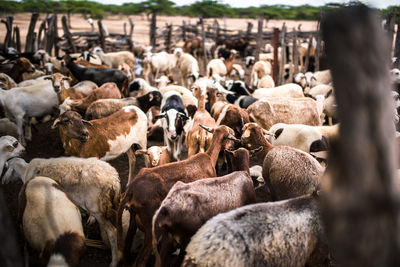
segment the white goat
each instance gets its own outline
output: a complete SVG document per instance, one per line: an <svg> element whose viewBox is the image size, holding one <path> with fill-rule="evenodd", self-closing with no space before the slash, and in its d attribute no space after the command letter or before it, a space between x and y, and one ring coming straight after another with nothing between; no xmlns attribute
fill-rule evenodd
<svg viewBox="0 0 400 267"><path fill-rule="evenodd" d="M58 103L57 95L54 91L51 81L44 81L42 82L31 86L23 87L16 87L9 90L4 90L0 89L0 103L5 109L8 115L9 116L16 121L18 128L19 140L24 146L26 143L24 139L31 140L31 134L30 119L26 124L26 136L24 136L24 118L39 117L44 115L51 114L57 109Z"/></svg>
<svg viewBox="0 0 400 267"><path fill-rule="evenodd" d="M108 53L104 53L102 49L100 47L96 47L93 49L93 53L98 56L101 60L103 64L110 66L112 68L117 68L124 63L128 64L132 69L134 66L135 62L133 53L128 51L123 51Z"/></svg>

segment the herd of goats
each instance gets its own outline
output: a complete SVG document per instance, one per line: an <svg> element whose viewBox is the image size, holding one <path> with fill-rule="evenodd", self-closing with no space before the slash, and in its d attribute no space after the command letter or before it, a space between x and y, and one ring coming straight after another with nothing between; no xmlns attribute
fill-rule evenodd
<svg viewBox="0 0 400 267"><path fill-rule="evenodd" d="M81 212L89 214L88 224L97 221L104 244L110 248L112 257L111 266L129 262L131 255L135 255L135 266L273 266L318 266L329 263L331 259L321 219L319 203L319 188L325 169L329 143L339 135L334 89L330 70L295 74L292 82L276 86L272 74L273 48L267 44L255 63L253 56L243 58L239 39L215 47L215 57L207 63L206 73L200 73L197 51L202 49L200 38L185 41L171 52L152 53L152 47L136 45L134 51L105 52L99 46L80 54L67 54L61 59L51 56L42 49L32 53L18 53L11 49L0 57L0 173L2 183L23 181L18 201L18 220L27 243L38 252L47 266L78 266L85 255L86 244ZM35 158L27 163L21 156L27 143L32 140L31 124L51 121L52 129L57 128L66 156L53 158ZM129 177L124 193L121 188L119 173L107 162L126 153L129 161ZM294 59L301 65L308 45L307 41L297 45L299 58L292 59L284 68L292 68ZM144 156L146 166L135 175L136 155ZM394 123L398 123L399 94L394 90ZM148 138L158 134L163 146L148 146ZM400 85L400 70L394 67L391 72L394 84ZM268 201L260 201L259 189Z"/></svg>

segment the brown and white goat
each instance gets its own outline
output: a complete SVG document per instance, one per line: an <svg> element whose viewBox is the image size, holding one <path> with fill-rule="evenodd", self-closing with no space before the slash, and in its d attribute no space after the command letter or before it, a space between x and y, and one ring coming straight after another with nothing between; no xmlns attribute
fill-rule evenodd
<svg viewBox="0 0 400 267"><path fill-rule="evenodd" d="M22 228L26 239L32 248L40 252L41 257L46 261L49 260L48 266L78 266L85 252L84 236L80 212L78 208L71 200L69 196L61 187L57 182L50 178L41 176L37 176L24 184L19 194L19 218L22 223Z"/></svg>
<svg viewBox="0 0 400 267"><path fill-rule="evenodd" d="M107 161L116 158L122 154L127 152L129 159L129 173L132 174L136 159L131 149L132 145L137 145L141 148L147 147L147 117L137 106L126 106L119 111L105 118L89 121L83 120L81 116L76 112L72 111L68 111L60 115L60 117L54 121L52 128L58 127L62 143L65 150L68 155L86 158L95 157Z"/></svg>
<svg viewBox="0 0 400 267"><path fill-rule="evenodd" d="M263 150L258 153L258 159L263 162L263 177L273 200L281 200L300 196L314 192L318 188L324 169L312 156L300 150L286 146L274 146L270 144L264 136L264 134L271 134L254 123L248 123L243 128L243 133L241 139L243 144L249 148L252 149L262 146Z"/></svg>
<svg viewBox="0 0 400 267"><path fill-rule="evenodd" d="M137 266L145 266L150 256L152 249L152 219L155 212L159 207L162 201L168 193L170 189L177 181L190 182L204 178L212 177L216 177L215 165L217 161L220 150L230 148L233 144L233 140L238 141L234 136L233 130L226 126L221 126L211 129L203 126L214 134L211 145L206 152L197 154L183 161L170 163L159 167L142 169L134 179L127 185L127 189L119 206L117 222L119 255L120 257L129 252L130 248L127 244L131 244L139 223L140 229L144 231L145 235L144 242L140 252L135 261ZM121 219L124 209L128 209L130 213L130 224L126 239L122 240L122 226Z"/></svg>
<svg viewBox="0 0 400 267"><path fill-rule="evenodd" d="M80 99L85 97L90 94L93 90L98 88L96 84L90 81L83 81L77 84L73 87L70 87L71 78L60 73L54 73L49 77L43 78L46 80L51 80L55 92L57 93L59 102L60 104L64 102L66 98L75 99Z"/></svg>
<svg viewBox="0 0 400 267"><path fill-rule="evenodd" d="M196 232L207 220L216 215L246 205L251 204L256 202L256 196L251 177L249 175L249 154L248 150L242 148L233 155L240 164L236 171L225 176L202 179L189 183L185 183L178 181L171 189L159 208L156 212L153 218L153 247L156 257L156 266L169 266L168 259L168 252L169 244L168 235L172 235L173 239L177 240L180 245L180 253L178 258L174 265L178 266L182 263L185 249L191 238Z"/></svg>

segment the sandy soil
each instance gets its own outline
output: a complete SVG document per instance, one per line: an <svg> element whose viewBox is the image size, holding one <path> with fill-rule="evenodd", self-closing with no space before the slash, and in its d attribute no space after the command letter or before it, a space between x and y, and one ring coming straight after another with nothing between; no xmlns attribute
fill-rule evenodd
<svg viewBox="0 0 400 267"><path fill-rule="evenodd" d="M124 33L124 23L127 23L127 31L129 31L129 24L128 19L129 17L133 19L135 26L133 36L133 40L146 44L149 44L149 27L150 23L147 19L147 17L144 13L143 15L131 15L133 16L120 15L110 16L103 20L103 26L104 24L111 33ZM300 23L301 25L301 30L306 31L316 30L317 25L317 21L301 21L269 20L268 23L264 23L264 31L270 31L275 27L281 28L284 22L285 22L288 29L297 28ZM218 19L219 26L232 30L246 30L248 21L253 23L253 32L257 31L257 19L235 18L227 18L225 19ZM176 26L181 25L184 20L188 23L195 24L199 19L194 17L172 16L157 16L157 27L164 27L166 23L176 25ZM20 29L22 47L24 47L26 37L31 15L30 13L22 13L14 15L14 26L18 26ZM71 16L72 32L79 31L90 31L91 29L90 25L82 15L75 14ZM0 42L3 41L6 33L4 24L2 23L0 33ZM61 20L61 13L58 17L59 36L63 35ZM41 14L36 25L36 31L38 31L40 25L46 14ZM215 19L205 19L206 23L212 24ZM95 30L97 30L97 21L95 21ZM5 20L5 16L0 18Z"/></svg>

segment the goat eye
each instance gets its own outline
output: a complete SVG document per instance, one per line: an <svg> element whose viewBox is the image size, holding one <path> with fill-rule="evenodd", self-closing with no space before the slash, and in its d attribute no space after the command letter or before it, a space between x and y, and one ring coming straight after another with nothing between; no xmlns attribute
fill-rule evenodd
<svg viewBox="0 0 400 267"><path fill-rule="evenodd" d="M18 141L16 141L13 143L13 147L16 148L18 147Z"/></svg>

